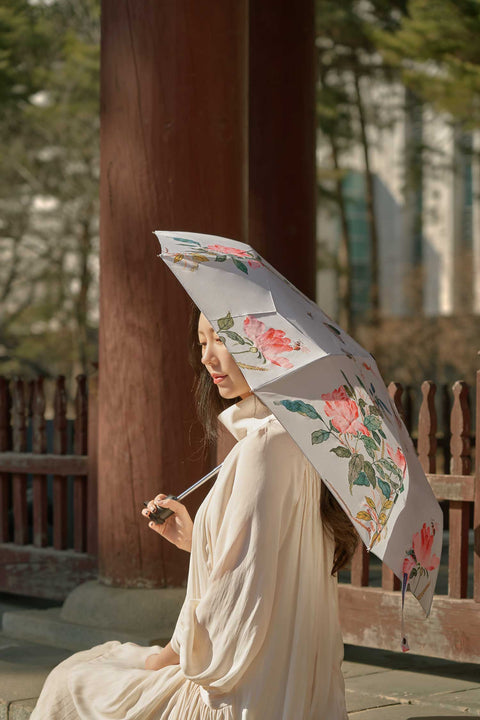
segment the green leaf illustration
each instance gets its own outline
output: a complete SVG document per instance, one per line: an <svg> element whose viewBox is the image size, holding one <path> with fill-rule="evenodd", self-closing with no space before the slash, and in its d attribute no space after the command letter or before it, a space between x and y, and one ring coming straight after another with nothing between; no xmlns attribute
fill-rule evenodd
<svg viewBox="0 0 480 720"><path fill-rule="evenodd" d="M367 417L366 416L366 403L364 399L363 398L359 398L358 402L360 409L362 413L363 418Z"/></svg>
<svg viewBox="0 0 480 720"><path fill-rule="evenodd" d="M371 486L374 488L376 487L376 478L374 469L371 463L367 461L365 461L364 466L364 472Z"/></svg>
<svg viewBox="0 0 480 720"><path fill-rule="evenodd" d="M322 429L312 432L311 439L312 444L318 444L322 443L327 440L330 436L330 432Z"/></svg>
<svg viewBox="0 0 480 720"><path fill-rule="evenodd" d="M339 457L346 458L351 457L351 452L348 448L341 446L337 446L339 447L333 448L329 451L332 452Z"/></svg>
<svg viewBox="0 0 480 720"><path fill-rule="evenodd" d="M380 427L378 430L379 435L380 434L383 439L386 439L386 435L382 429Z"/></svg>
<svg viewBox="0 0 480 720"><path fill-rule="evenodd" d="M381 462L394 474L396 475L400 483L404 482L403 481L403 475L401 471L394 461L390 459L383 459Z"/></svg>
<svg viewBox="0 0 480 720"><path fill-rule="evenodd" d="M353 393L354 393L354 388L352 384L342 369L341 373L343 376L346 382L346 383Z"/></svg>
<svg viewBox="0 0 480 720"><path fill-rule="evenodd" d="M228 330L234 325L234 321L231 315L231 314L230 310L225 317L221 318L217 321L219 330L224 331Z"/></svg>
<svg viewBox="0 0 480 720"><path fill-rule="evenodd" d="M191 245L199 247L200 246L200 242L191 239L187 239L172 235L171 237L180 242L184 243L188 245Z"/></svg>
<svg viewBox="0 0 480 720"><path fill-rule="evenodd" d="M390 498L391 491L390 489L390 485L386 482L382 480L379 477L378 481L378 485L382 492L384 496L388 499Z"/></svg>
<svg viewBox="0 0 480 720"><path fill-rule="evenodd" d="M367 475L362 471L353 482L353 485L369 486L369 481Z"/></svg>
<svg viewBox="0 0 480 720"><path fill-rule="evenodd" d="M248 269L247 265L234 256L230 256L235 266L244 273L248 275Z"/></svg>
<svg viewBox="0 0 480 720"><path fill-rule="evenodd" d="M377 461L383 468L389 472L396 472L398 469L394 462L389 458L381 458Z"/></svg>
<svg viewBox="0 0 480 720"><path fill-rule="evenodd" d="M381 443L381 439L378 433L374 430L372 432L372 437L374 438L378 445L382 444Z"/></svg>
<svg viewBox="0 0 480 720"><path fill-rule="evenodd" d="M368 392L366 387L362 379L357 375L356 374L356 378L361 386L362 386L364 390Z"/></svg>
<svg viewBox="0 0 480 720"><path fill-rule="evenodd" d="M298 413L302 415L311 419L321 419L320 414L319 416L314 407L300 400L282 400L280 401L275 401L274 405L275 404L280 404L284 406L289 411Z"/></svg>
<svg viewBox="0 0 480 720"><path fill-rule="evenodd" d="M378 430L381 426L381 421L379 417L375 415L367 415L364 420L365 425L370 431L374 431Z"/></svg>
<svg viewBox="0 0 480 720"><path fill-rule="evenodd" d="M351 457L349 462L348 475L348 480L351 491L354 482L363 471L364 467L364 458L362 454L354 453Z"/></svg>
<svg viewBox="0 0 480 720"><path fill-rule="evenodd" d="M369 456L373 459L375 459L375 454L378 449L378 445L376 443L374 439L361 434L361 438L367 452Z"/></svg>
<svg viewBox="0 0 480 720"><path fill-rule="evenodd" d="M355 394L352 388L351 387L347 385L343 385L343 387L345 390L348 396L353 399L355 398Z"/></svg>
<svg viewBox="0 0 480 720"><path fill-rule="evenodd" d="M240 344L244 345L245 343L244 339L237 333L233 331L228 330L224 330L225 333L230 339L235 341Z"/></svg>
<svg viewBox="0 0 480 720"><path fill-rule="evenodd" d="M383 468L381 467L380 462L381 461L376 461L375 464L376 472L384 479L388 478Z"/></svg>
<svg viewBox="0 0 480 720"><path fill-rule="evenodd" d="M215 258L215 262L225 262L227 258L227 256L225 255L217 255Z"/></svg>

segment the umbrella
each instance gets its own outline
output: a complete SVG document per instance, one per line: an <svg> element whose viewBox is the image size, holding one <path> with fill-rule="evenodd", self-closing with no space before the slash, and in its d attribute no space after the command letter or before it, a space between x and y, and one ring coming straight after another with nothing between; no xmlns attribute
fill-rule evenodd
<svg viewBox="0 0 480 720"><path fill-rule="evenodd" d="M443 515L420 464L410 437L380 375L373 357L264 259L249 245L221 237L187 232L155 231L161 246L161 257L212 325L237 363L252 390L277 418L313 465L347 514L367 547L392 569L402 582L402 602L408 588L429 615L441 555Z"/></svg>

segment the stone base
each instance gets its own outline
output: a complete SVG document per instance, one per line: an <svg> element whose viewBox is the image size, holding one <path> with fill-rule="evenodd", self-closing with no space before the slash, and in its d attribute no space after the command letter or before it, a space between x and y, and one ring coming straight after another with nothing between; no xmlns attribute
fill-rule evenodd
<svg viewBox="0 0 480 720"><path fill-rule="evenodd" d="M4 613L2 631L4 635L17 639L74 650L86 649L110 640L118 640L122 642L134 642L141 645L166 644L172 635L185 593L184 589L132 589L114 588L103 585L98 581L89 581L79 586L72 591L61 608L51 608L44 610L24 610Z"/></svg>

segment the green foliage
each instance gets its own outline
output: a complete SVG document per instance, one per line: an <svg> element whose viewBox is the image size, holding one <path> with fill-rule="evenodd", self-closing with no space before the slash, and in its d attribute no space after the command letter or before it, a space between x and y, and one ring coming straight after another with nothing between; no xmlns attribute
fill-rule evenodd
<svg viewBox="0 0 480 720"><path fill-rule="evenodd" d="M22 101L26 101L31 94L41 87L41 71L40 67L42 59L49 50L49 42L50 28L39 8L31 4L26 0L3 0L0 9L0 102L3 109L9 106L13 106Z"/></svg>
<svg viewBox="0 0 480 720"><path fill-rule="evenodd" d="M373 37L386 62L399 69L403 82L423 99L433 105L437 110L446 111L467 127L477 127L480 123L480 47L478 41L480 34L480 2L476 0L411 0L408 4L408 14L404 17L395 32L389 34L380 28L375 29Z"/></svg>
<svg viewBox="0 0 480 720"><path fill-rule="evenodd" d="M96 359L96 335L97 313L96 278L98 259L99 95L99 0L63 0L56 2L31 4L23 0L6 0L0 10L0 96L4 111L0 118L0 153L2 157L2 174L0 178L0 304L0 373L61 372L67 375L88 369L90 361Z"/></svg>

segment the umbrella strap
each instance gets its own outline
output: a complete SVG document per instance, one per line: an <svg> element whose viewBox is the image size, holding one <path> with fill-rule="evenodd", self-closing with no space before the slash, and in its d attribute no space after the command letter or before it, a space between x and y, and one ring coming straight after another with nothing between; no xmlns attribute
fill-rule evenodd
<svg viewBox="0 0 480 720"><path fill-rule="evenodd" d="M401 642L401 646L402 652L406 652L410 650L405 630L404 608L405 596L409 577L407 573L403 573L402 588L401 611L401 633L402 637Z"/></svg>

